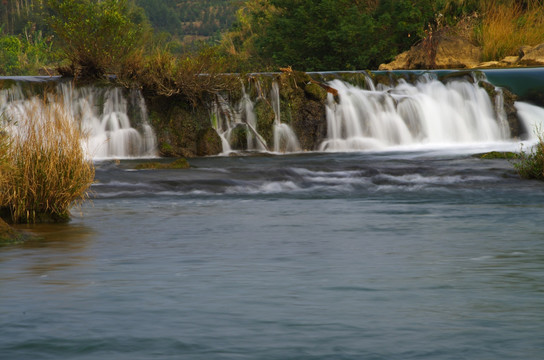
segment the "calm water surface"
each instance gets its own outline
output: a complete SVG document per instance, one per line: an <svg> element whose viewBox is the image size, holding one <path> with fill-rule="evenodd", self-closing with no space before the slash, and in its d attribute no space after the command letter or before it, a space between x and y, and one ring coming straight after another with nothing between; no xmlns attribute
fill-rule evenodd
<svg viewBox="0 0 544 360"><path fill-rule="evenodd" d="M184 171L134 171L134 161L99 162L93 202L84 206L69 225L31 227L45 239L0 249L0 359L543 359L544 344L544 184L519 180L506 160L479 160L463 153L440 151L206 158L192 160L194 168Z"/></svg>

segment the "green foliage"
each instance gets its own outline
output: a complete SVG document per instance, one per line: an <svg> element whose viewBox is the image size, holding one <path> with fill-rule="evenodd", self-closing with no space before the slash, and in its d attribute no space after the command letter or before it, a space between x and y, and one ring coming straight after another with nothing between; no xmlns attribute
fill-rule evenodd
<svg viewBox="0 0 544 360"><path fill-rule="evenodd" d="M424 31L429 24L433 23L435 16L434 2L430 0L381 0L374 16L376 20L379 31L375 34L375 40L379 40L379 47L380 61L372 65L376 66L383 62L391 59L396 55L410 48L416 42L422 39L425 35Z"/></svg>
<svg viewBox="0 0 544 360"><path fill-rule="evenodd" d="M100 77L117 69L124 59L133 55L136 50L144 44L147 27L145 15L126 0L105 0L97 2L90 0L48 0L47 4L51 13L50 24L57 36L61 39L65 57L70 60L73 74L83 77Z"/></svg>
<svg viewBox="0 0 544 360"><path fill-rule="evenodd" d="M384 0L380 1L324 0L249 0L238 13L238 21L231 33L225 36L223 44L225 51L232 55L240 55L248 59L254 59L256 55L261 63L270 66L291 66L304 71L321 70L350 70L376 67L412 45L421 38L428 23L434 19L435 2L431 0Z"/></svg>
<svg viewBox="0 0 544 360"><path fill-rule="evenodd" d="M177 18L181 25L182 34L210 36L221 30L228 28L232 24L235 19L235 13L240 3L239 1L211 0L202 0L198 1L184 0L170 0L163 3L175 3L170 6L171 12ZM157 8L157 3L152 5ZM154 2L149 0L146 2Z"/></svg>
<svg viewBox="0 0 544 360"><path fill-rule="evenodd" d="M528 179L533 179L544 180L544 135L539 133L538 138L538 142L530 153L522 150L519 155L518 162L514 163L514 166L521 177Z"/></svg>
<svg viewBox="0 0 544 360"><path fill-rule="evenodd" d="M19 56L21 52L22 46L21 41L15 36L11 36L9 35L0 37L0 64L2 64L2 67L0 67L0 75L11 75L14 69L19 68Z"/></svg>

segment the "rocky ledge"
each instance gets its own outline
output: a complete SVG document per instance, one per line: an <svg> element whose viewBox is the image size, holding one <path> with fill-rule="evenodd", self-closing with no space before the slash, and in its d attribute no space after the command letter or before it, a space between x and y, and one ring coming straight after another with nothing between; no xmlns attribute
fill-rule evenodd
<svg viewBox="0 0 544 360"><path fill-rule="evenodd" d="M460 37L450 36L443 36L437 39L426 39L413 47L409 50L398 55L392 62L380 65L379 70L401 70L424 69L476 69L514 67L544 66L544 44L533 46L522 46L519 50L517 56L509 56L497 61L480 62L481 54L481 49L466 39Z"/></svg>

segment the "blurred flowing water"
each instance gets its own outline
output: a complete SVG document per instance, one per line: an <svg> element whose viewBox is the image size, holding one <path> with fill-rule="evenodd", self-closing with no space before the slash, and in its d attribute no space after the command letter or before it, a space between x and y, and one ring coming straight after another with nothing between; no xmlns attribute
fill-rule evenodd
<svg viewBox="0 0 544 360"><path fill-rule="evenodd" d="M542 182L520 180L507 160L481 160L470 155L497 145L465 147L449 147L376 152L324 153L201 158L192 160L190 170L133 170L138 160L98 161L92 202L75 211L71 224L30 226L44 239L0 248L0 359L510 359L541 359L544 351L544 191Z"/></svg>

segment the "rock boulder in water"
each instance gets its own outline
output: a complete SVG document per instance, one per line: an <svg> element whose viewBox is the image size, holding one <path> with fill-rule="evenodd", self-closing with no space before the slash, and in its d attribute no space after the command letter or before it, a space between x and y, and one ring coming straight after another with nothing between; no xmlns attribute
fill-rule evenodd
<svg viewBox="0 0 544 360"><path fill-rule="evenodd" d="M248 140L248 129L246 124L237 124L232 130L231 134L230 145L233 150L247 150Z"/></svg>
<svg viewBox="0 0 544 360"><path fill-rule="evenodd" d="M209 127L199 131L197 135L197 156L205 156L216 155L222 152L222 144L221 139L217 133L213 128Z"/></svg>

